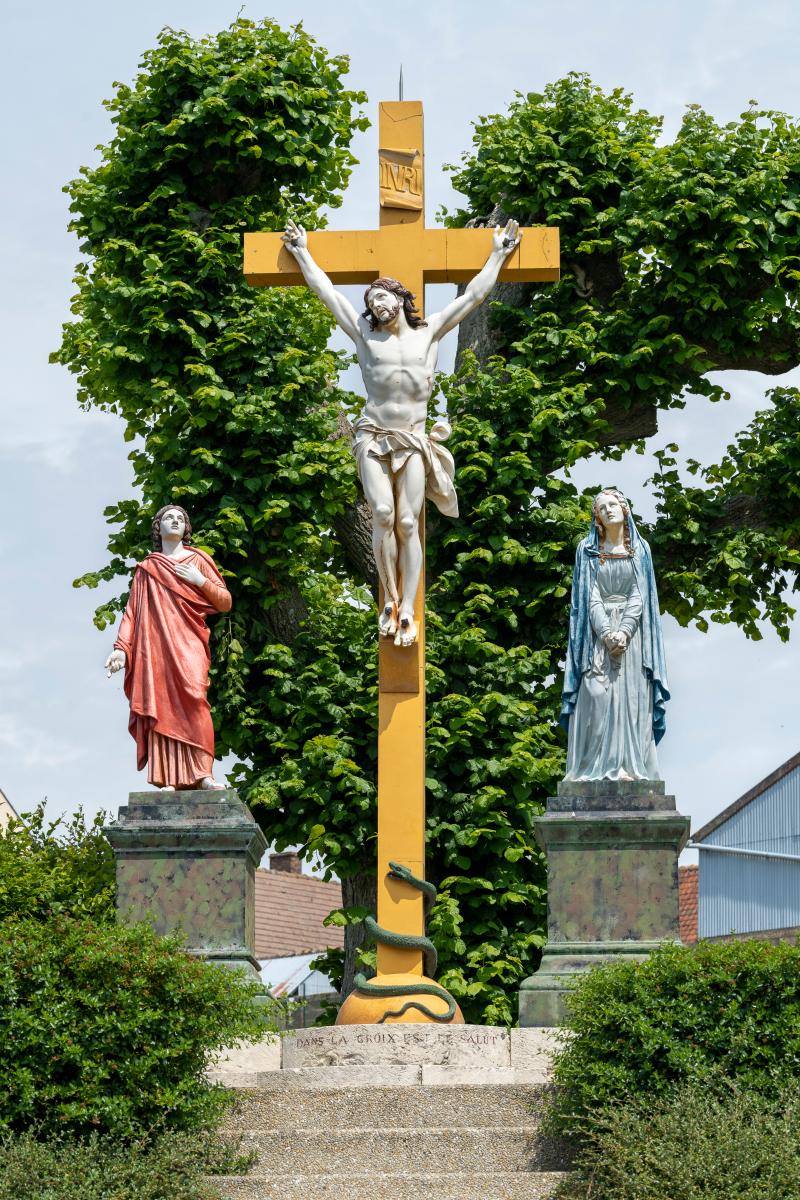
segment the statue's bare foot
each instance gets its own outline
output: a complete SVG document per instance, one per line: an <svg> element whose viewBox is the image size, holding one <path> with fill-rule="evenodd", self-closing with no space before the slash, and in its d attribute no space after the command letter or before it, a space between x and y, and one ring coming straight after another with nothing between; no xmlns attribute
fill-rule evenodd
<svg viewBox="0 0 800 1200"><path fill-rule="evenodd" d="M200 782L198 787L202 790L224 790L224 785L214 780L213 776L205 776Z"/></svg>
<svg viewBox="0 0 800 1200"><path fill-rule="evenodd" d="M412 614L400 612L399 627L395 635L394 644L401 647L410 647L417 641L418 635L418 629Z"/></svg>
<svg viewBox="0 0 800 1200"><path fill-rule="evenodd" d="M176 790L174 786L170 785L164 785L159 789L163 791L173 792Z"/></svg>
<svg viewBox="0 0 800 1200"><path fill-rule="evenodd" d="M392 602L385 605L379 619L379 632L381 636L388 637L394 637L398 630L397 611L397 607L396 603Z"/></svg>

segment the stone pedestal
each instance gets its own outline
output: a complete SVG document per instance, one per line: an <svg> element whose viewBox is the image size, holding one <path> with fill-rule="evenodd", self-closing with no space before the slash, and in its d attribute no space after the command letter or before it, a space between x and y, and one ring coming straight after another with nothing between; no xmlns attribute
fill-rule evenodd
<svg viewBox="0 0 800 1200"><path fill-rule="evenodd" d="M678 939L678 855L688 839L690 820L676 812L674 797L666 795L663 781L560 783L557 796L548 800L545 814L536 819L536 838L548 857L548 940L538 972L524 981L520 991L520 1026L553 1026L565 1022L565 994L576 973L622 956L641 960L660 943Z"/></svg>
<svg viewBox="0 0 800 1200"><path fill-rule="evenodd" d="M254 955L254 873L266 849L266 839L253 817L234 790L166 792L152 791L130 794L128 806L120 808L118 821L105 829L116 859L116 901L119 920L126 922L148 921L160 935L178 931L184 935L190 952L229 967L243 968L258 976L258 965Z"/></svg>

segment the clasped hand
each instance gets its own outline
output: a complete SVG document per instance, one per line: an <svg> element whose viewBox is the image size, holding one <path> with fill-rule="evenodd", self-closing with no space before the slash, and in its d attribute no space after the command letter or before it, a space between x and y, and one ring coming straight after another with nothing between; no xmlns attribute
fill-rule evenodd
<svg viewBox="0 0 800 1200"><path fill-rule="evenodd" d="M617 656L621 656L627 648L628 642L628 637L626 633L620 630L606 634L603 640L610 654Z"/></svg>

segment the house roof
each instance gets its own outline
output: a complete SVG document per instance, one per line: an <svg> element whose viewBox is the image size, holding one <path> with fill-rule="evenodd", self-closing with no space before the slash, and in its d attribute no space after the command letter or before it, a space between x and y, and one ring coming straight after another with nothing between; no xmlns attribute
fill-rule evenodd
<svg viewBox="0 0 800 1200"><path fill-rule="evenodd" d="M695 944L698 939L698 868L696 864L679 868L678 877L679 903L679 929L681 941L685 944Z"/></svg>
<svg viewBox="0 0 800 1200"><path fill-rule="evenodd" d="M771 787L778 783L793 771L800 766L800 754L799 752L746 792L694 834L692 839L695 843L701 841L756 799Z"/></svg>
<svg viewBox="0 0 800 1200"><path fill-rule="evenodd" d="M285 870L270 870L258 869L255 873L255 957L260 960L319 953L328 948L337 948L343 946L343 931L341 927L324 927L323 920L331 911L342 906L341 887L339 881L327 882L312 875L291 873Z"/></svg>
<svg viewBox="0 0 800 1200"><path fill-rule="evenodd" d="M5 828L11 819L19 819L19 815L11 803L0 788L0 828Z"/></svg>

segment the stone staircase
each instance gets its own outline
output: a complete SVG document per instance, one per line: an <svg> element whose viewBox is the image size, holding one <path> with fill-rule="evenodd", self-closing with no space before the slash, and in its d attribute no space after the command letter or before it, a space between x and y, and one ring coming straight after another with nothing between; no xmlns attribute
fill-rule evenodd
<svg viewBox="0 0 800 1200"><path fill-rule="evenodd" d="M435 1082L425 1082L421 1068L370 1066L360 1065L259 1072L258 1086L240 1087L240 1099L229 1120L229 1131L242 1137L243 1149L254 1151L258 1159L248 1175L213 1180L228 1200L341 1200L345 1197L379 1200L537 1200L551 1196L570 1165L566 1146L540 1131L541 1113L548 1083L541 1077L511 1069L477 1070L439 1068Z"/></svg>

